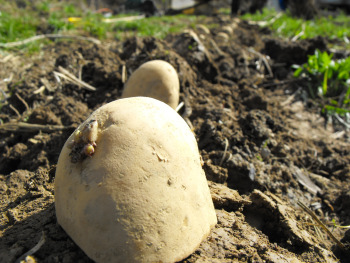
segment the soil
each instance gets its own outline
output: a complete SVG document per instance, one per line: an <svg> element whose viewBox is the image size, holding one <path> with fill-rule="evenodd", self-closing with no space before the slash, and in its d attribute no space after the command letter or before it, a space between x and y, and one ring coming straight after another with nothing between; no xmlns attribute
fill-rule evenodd
<svg viewBox="0 0 350 263"><path fill-rule="evenodd" d="M17 262L45 236L45 242L33 255L37 262L92 262L56 222L54 202L55 167L63 144L76 127L101 105L120 98L123 87L123 67L129 75L144 62L155 59L163 59L172 64L178 72L181 85L181 100L186 104L179 112L192 125L204 163L203 168L206 174L217 214L218 224L195 252L181 262L349 262L350 230L334 227L332 220L338 225L350 225L350 136L337 122L329 123L316 104L305 96L304 82L293 79L291 65L306 62L308 54L313 54L315 49L327 50L327 40L322 38L292 42L274 37L267 31L236 18L222 16L208 18L194 29L171 35L164 39L131 37L123 41L107 40L99 44L73 39L53 41L43 47L41 52L30 57L17 52L3 53L0 58L0 84L3 91L1 112L0 171L0 262ZM58 72L60 66L94 87L96 91L87 90L62 78L56 78L53 72ZM302 202L325 224L345 248L341 248L298 203ZM216 24L220 26L210 30L205 25ZM18 123L34 124L30 126L19 126Z"/></svg>

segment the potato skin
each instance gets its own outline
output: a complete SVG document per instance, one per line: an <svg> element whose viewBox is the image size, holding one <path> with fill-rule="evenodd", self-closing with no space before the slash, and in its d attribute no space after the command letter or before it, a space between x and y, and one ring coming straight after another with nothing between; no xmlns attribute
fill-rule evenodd
<svg viewBox="0 0 350 263"><path fill-rule="evenodd" d="M71 163L69 145L74 138L74 132L64 146L60 155L56 170L55 187L55 204L58 223L85 253L96 262L173 262L181 260L191 254L208 234L217 221L215 212L204 172L201 166L197 143L193 134L183 119L169 106L155 99L142 97L135 97L115 101L105 105L95 111L80 127L84 127L90 120L97 120L99 125L94 155L76 163Z"/></svg>
<svg viewBox="0 0 350 263"><path fill-rule="evenodd" d="M161 60L153 60L147 62L143 64L135 71L133 73L125 84L122 96L124 98L139 96L150 97L157 99L169 105L175 110L179 103L179 92L180 88L179 79L176 71L172 65L165 61Z"/></svg>

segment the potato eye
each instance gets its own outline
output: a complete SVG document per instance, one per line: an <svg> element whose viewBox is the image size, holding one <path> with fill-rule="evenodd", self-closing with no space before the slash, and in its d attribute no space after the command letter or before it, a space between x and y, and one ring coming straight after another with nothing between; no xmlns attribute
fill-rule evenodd
<svg viewBox="0 0 350 263"><path fill-rule="evenodd" d="M92 156L94 154L95 150L94 146L92 144L88 144L84 146L83 153L88 156Z"/></svg>

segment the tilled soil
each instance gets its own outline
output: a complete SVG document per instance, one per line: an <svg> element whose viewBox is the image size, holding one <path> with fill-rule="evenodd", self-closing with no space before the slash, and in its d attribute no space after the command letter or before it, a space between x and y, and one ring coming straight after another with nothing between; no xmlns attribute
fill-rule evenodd
<svg viewBox="0 0 350 263"><path fill-rule="evenodd" d="M303 82L293 79L291 65L304 63L316 48L326 51L328 42L322 38L292 42L272 37L269 32L239 20L223 16L207 18L205 24L179 34L169 35L164 41L153 38L130 38L122 42L109 40L99 45L81 40L57 40L45 46L40 53L30 58L15 52L0 57L1 88L9 97L2 95L0 157L0 221L1 225L0 262L14 262L35 246L44 234L46 242L33 254L38 262L87 262L91 261L56 222L54 203L55 166L63 144L76 127L101 105L120 98L123 87L124 69L128 76L144 62L155 59L166 60L174 66L180 78L181 98L185 105L180 112L195 132L219 222L196 251L181 262L346 262L349 257L350 230L334 227L332 219L339 225L350 225L350 145L349 136L337 123L329 124L315 105L304 96ZM55 77L54 71L59 72L60 66L97 89L91 91L64 79ZM332 233L346 248L341 248L299 204L300 202L311 209L316 216L329 227ZM210 24L221 26L208 30Z"/></svg>

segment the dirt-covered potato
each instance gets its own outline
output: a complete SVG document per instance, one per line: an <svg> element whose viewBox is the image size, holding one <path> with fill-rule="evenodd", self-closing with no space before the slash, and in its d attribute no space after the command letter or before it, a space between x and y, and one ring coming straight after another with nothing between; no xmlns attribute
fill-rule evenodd
<svg viewBox="0 0 350 263"><path fill-rule="evenodd" d="M154 99L145 97L134 97L114 101L99 108L70 136L63 148L58 161L55 180L55 203L58 222L68 234L89 257L97 262L172 262L181 260L191 254L207 236L217 221L215 212L204 172L201 166L200 157L195 137L183 119L170 107L164 103Z"/></svg>
<svg viewBox="0 0 350 263"><path fill-rule="evenodd" d="M179 79L176 71L172 65L165 61L159 60L153 60L143 64L135 71L131 75L124 87L122 98L134 97L139 96L151 97L156 99L162 101L170 106L174 109L178 106L179 100L179 90L180 88Z"/></svg>

